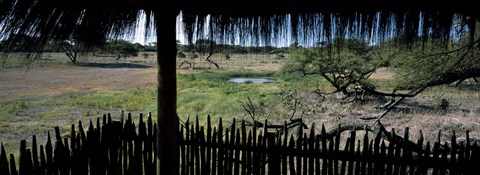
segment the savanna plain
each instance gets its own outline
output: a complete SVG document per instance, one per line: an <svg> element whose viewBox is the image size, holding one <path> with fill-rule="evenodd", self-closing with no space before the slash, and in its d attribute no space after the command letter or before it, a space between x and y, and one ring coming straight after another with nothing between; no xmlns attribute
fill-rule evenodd
<svg viewBox="0 0 480 175"><path fill-rule="evenodd" d="M0 142L5 146L7 153L18 154L20 140L27 140L28 147L33 135L37 136L38 144L45 144L48 131L52 134L55 126L59 126L63 136L68 138L71 125L82 121L85 128L90 121L94 122L109 112L114 120L120 120L122 111L125 115L131 113L136 122L141 112L147 117L150 113L156 122L157 98L157 66L155 53L145 53L141 56L116 59L112 57L97 57L88 53L81 55L77 63L70 63L63 53L46 53L32 61L19 55L6 58L0 71ZM330 131L340 125L354 124L371 126L374 120L370 119L380 112L376 107L385 103L387 99L369 98L368 93L364 100L351 102L350 98L337 94L320 95L314 91L321 89L324 93L334 90L321 76L311 76L305 77L298 74L281 75L279 70L286 58L280 58L273 54L258 55L234 54L227 58L221 54L214 54L210 59L219 64L219 70L201 58L189 61L194 65L180 65L183 60L179 58L177 62L177 111L181 124L198 118L201 124L206 124L206 117L210 116L214 125L221 118L226 127L235 119L251 122L255 120L275 124L281 124L294 118L301 118L308 127L314 126L319 130L322 124ZM405 99L380 120L387 130L393 129L401 136L406 127L410 128L410 137L414 141L419 135L421 129L426 141L434 141L439 131L443 141L448 141L454 132L457 138L464 138L468 129L471 138L480 138L480 86L475 83L466 82L457 87L444 85L430 88L415 97ZM388 86L388 81L395 77L395 71L388 68L379 68L370 78L382 86ZM268 83L256 83L249 81L242 83L228 82L229 78L265 78L273 81ZM448 108L440 107L442 99L449 100Z"/></svg>

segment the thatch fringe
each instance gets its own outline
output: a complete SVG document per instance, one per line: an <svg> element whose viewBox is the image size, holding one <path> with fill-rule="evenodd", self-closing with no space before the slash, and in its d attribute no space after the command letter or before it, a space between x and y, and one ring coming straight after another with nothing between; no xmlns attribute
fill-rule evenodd
<svg viewBox="0 0 480 175"><path fill-rule="evenodd" d="M363 39L370 42L379 42L394 35L404 37L406 41L410 41L421 36L424 40L432 38L447 42L450 38L452 25L457 25L464 29L475 29L472 22L460 22L478 18L478 13L470 11L460 11L458 3L454 4L453 9L439 8L438 4L425 3L409 4L390 4L379 1L356 1L347 5L345 1L283 1L273 4L269 1L240 1L236 4L230 2L216 0L194 1L182 0L171 5L147 0L104 0L108 6L93 0L77 1L43 0L0 0L0 33L3 40L11 36L33 36L38 37L39 48L48 42L69 40L84 44L86 46L102 44L107 38L128 36L134 36L140 14L146 14L146 31L150 31L156 27L152 25L154 13L175 13L182 14L182 19L185 35L188 41L193 43L195 39L210 39L220 43L235 43L257 45L276 45L280 42L288 41L295 42L305 45L311 45L336 38L352 38ZM24 41L25 37L17 37L15 41ZM146 38L151 33L146 33Z"/></svg>

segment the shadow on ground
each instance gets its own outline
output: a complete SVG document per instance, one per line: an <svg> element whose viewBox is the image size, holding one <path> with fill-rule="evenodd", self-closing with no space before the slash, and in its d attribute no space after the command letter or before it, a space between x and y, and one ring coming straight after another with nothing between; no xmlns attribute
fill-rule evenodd
<svg viewBox="0 0 480 175"><path fill-rule="evenodd" d="M74 65L82 67L89 67L106 68L152 68L153 66L144 65L140 64L126 63L77 63Z"/></svg>

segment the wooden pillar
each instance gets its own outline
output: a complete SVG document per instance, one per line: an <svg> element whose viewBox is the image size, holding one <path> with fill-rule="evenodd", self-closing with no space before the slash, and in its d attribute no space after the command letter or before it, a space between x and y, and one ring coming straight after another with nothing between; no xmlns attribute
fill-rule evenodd
<svg viewBox="0 0 480 175"><path fill-rule="evenodd" d="M158 94L158 135L157 139L158 161L158 165L157 174L166 175L175 175L179 174L179 148L177 140L177 136L179 131L179 125L176 110L176 54L177 50L176 45L176 19L178 12L173 9L158 10L155 16L157 39L158 85L157 84Z"/></svg>

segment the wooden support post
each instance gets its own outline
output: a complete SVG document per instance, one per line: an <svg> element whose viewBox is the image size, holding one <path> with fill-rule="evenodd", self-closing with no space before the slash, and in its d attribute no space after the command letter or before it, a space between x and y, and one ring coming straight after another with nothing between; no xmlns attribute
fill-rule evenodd
<svg viewBox="0 0 480 175"><path fill-rule="evenodd" d="M157 40L158 82L158 114L158 135L157 144L159 168L157 170L157 174L168 175L172 175L179 174L179 148L177 140L179 130L179 126L176 111L176 51L176 18L178 14L178 11L174 9L165 9L163 8L155 13Z"/></svg>

